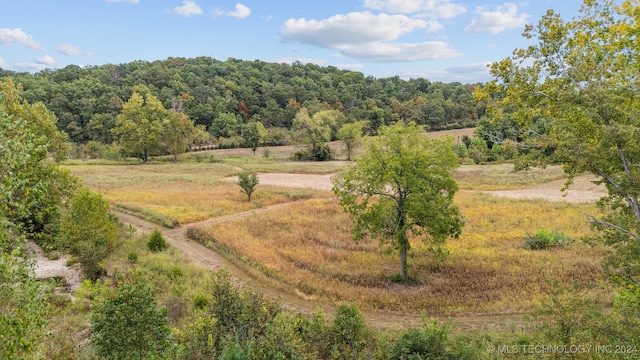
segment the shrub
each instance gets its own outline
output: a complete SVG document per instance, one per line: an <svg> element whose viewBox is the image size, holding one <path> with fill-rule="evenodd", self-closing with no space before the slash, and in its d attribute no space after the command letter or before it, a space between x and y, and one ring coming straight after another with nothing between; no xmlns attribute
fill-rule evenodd
<svg viewBox="0 0 640 360"><path fill-rule="evenodd" d="M130 263L134 264L138 262L138 254L134 252L130 252L129 254L128 252L127 258Z"/></svg>
<svg viewBox="0 0 640 360"><path fill-rule="evenodd" d="M327 145L322 143L309 148L299 150L295 152L292 156L293 160L302 161L328 161L334 159L334 153L332 149Z"/></svg>
<svg viewBox="0 0 640 360"><path fill-rule="evenodd" d="M392 359L442 359L452 358L447 346L447 340L449 333L449 326L446 324L440 327L434 319L429 326L424 322L422 330L416 329L410 329L402 334L392 349L391 356Z"/></svg>
<svg viewBox="0 0 640 360"><path fill-rule="evenodd" d="M532 236L528 234L525 238L525 248L532 250L542 250L557 246L563 246L573 241L569 237L562 233L558 232L551 231L544 228L540 228L536 234Z"/></svg>
<svg viewBox="0 0 640 360"><path fill-rule="evenodd" d="M365 324L363 315L355 304L342 304L337 309L334 321L333 330L335 338L335 345L334 354L338 355L345 358L350 357L357 359L366 345L366 335L367 329Z"/></svg>
<svg viewBox="0 0 640 360"><path fill-rule="evenodd" d="M148 249L153 252L159 252L165 250L168 246L165 239L164 238L161 233L158 229L154 229L147 243Z"/></svg>

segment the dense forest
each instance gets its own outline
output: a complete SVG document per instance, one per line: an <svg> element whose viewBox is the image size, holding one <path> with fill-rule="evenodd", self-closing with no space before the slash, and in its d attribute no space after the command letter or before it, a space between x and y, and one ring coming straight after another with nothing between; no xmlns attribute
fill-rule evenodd
<svg viewBox="0 0 640 360"><path fill-rule="evenodd" d="M474 86L468 84L431 82L423 78L404 80L398 77L384 78L365 77L362 73L303 63L282 64L232 59L221 61L206 56L193 59L172 58L150 62L138 61L124 64L83 67L71 65L61 69L47 70L34 74L0 70L0 78L12 78L14 82L21 85L23 98L30 103L42 102L57 116L59 130L66 132L73 143L84 144L93 140L107 145L114 140L112 130L116 125L116 117L134 92L148 92L158 99L165 108L183 112L197 125L202 125L215 138L239 136L242 123L260 122L271 135L263 140L272 145L283 144L283 129L290 130L296 115L301 108L306 108L310 115L323 110L336 110L343 113L347 122L367 121L367 133L374 134L379 126L392 124L398 121L413 121L431 130L473 127L484 113L484 105L472 102ZM229 119L235 120L234 126L228 127Z"/></svg>

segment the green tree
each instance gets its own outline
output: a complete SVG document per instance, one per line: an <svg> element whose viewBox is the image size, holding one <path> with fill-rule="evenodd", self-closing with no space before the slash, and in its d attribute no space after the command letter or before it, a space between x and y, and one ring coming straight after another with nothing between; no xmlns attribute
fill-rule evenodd
<svg viewBox="0 0 640 360"><path fill-rule="evenodd" d="M251 202L251 195L254 193L255 189L259 182L258 176L255 173L241 172L238 175L238 183L241 188L241 191L248 196L248 201Z"/></svg>
<svg viewBox="0 0 640 360"><path fill-rule="evenodd" d="M97 354L106 359L133 359L164 358L163 354L168 344L168 337L169 333L167 313L165 308L160 309L156 308L156 301L148 280L137 274L131 274L125 279L119 282L116 289L95 305L92 320L93 331L92 342L95 346Z"/></svg>
<svg viewBox="0 0 640 360"><path fill-rule="evenodd" d="M251 122L242 125L241 130L241 135L244 140L245 146L250 147L254 155L260 142L261 136L258 127L257 122Z"/></svg>
<svg viewBox="0 0 640 360"><path fill-rule="evenodd" d="M166 118L163 125L164 130L163 135L165 145L168 150L173 156L175 161L177 161L177 156L185 152L195 139L199 130L188 116L182 112L171 112Z"/></svg>
<svg viewBox="0 0 640 360"><path fill-rule="evenodd" d="M362 135L363 129L367 126L367 122L363 121L348 123L343 125L339 130L337 134L338 139L342 141L346 147L347 155L347 160L350 161L352 156L353 151L362 144Z"/></svg>
<svg viewBox="0 0 640 360"><path fill-rule="evenodd" d="M388 243L400 253L400 275L403 281L407 281L407 253L411 246L409 238L409 232L431 244L433 250L441 251L441 246L450 235L456 237L461 233L462 221L459 209L453 205L453 198L458 186L450 173L458 166L456 154L452 150L452 140L447 138L430 140L421 133L421 129L414 122L405 127L400 123L390 127L381 127L379 131L380 137L368 140L365 152L350 166L342 170L333 179L333 190L341 205L352 218L354 225L352 232L355 240L360 240L367 234L380 239L382 243Z"/></svg>
<svg viewBox="0 0 640 360"><path fill-rule="evenodd" d="M33 264L26 250L27 237L42 239L39 235L55 226L57 218L57 210L62 204L63 199L75 190L75 183L68 173L60 170L57 166L46 161L48 151L58 145L44 133L49 131L38 126L53 125L55 130L54 118L41 103L36 107L38 111L33 111L31 105L21 99L12 83L0 81L0 358L13 359L27 358L34 353L34 349L43 336L46 302L40 282L33 278Z"/></svg>
<svg viewBox="0 0 640 360"><path fill-rule="evenodd" d="M236 136L238 127L238 119L236 115L232 113L226 112L218 115L213 121L211 125L210 131L213 136L218 137L231 137Z"/></svg>
<svg viewBox="0 0 640 360"><path fill-rule="evenodd" d="M162 234L158 229L154 229L148 240L147 245L148 249L153 252L160 252L165 250L168 246L168 245Z"/></svg>
<svg viewBox="0 0 640 360"><path fill-rule="evenodd" d="M102 262L116 246L117 230L114 220L109 212L110 207L100 194L94 193L84 187L69 202L69 209L63 213L60 228L60 237L63 245L70 250L78 259L87 277L94 280L104 273Z"/></svg>
<svg viewBox="0 0 640 360"><path fill-rule="evenodd" d="M55 157L66 158L67 143L61 143L67 136L56 130L56 118L41 104L31 105L22 99L11 81L0 82L0 154L0 196L3 206L2 212L10 222L20 227L19 231L39 241L49 241L55 236L57 219L62 203L75 193L79 180L68 172L47 161L48 154L53 153Z"/></svg>
<svg viewBox="0 0 640 360"><path fill-rule="evenodd" d="M639 14L640 2L636 0L621 1L618 6L614 0L597 1L585 0L577 18L565 22L554 10L548 10L536 26L527 26L524 36L529 39L538 39L536 43L525 49L516 50L513 56L492 65L491 72L495 79L476 92L476 98L489 102L488 113L499 120L506 111L527 132L533 130L538 119L547 119L548 134L525 139L520 145L526 155L519 158L521 167L555 161L562 163L570 181L574 176L586 172L593 174L606 186L609 194L598 203L606 210L604 218L593 219L596 227L602 230L602 239L618 250L609 263L609 271L623 278L637 277L640 273L638 262L640 255L640 203L639 199L640 169L637 165L640 161L640 104L638 100L637 73L640 48L637 35L640 31Z"/></svg>
<svg viewBox="0 0 640 360"><path fill-rule="evenodd" d="M148 161L150 155L160 154L162 150L162 143L163 125L168 116L168 112L157 98L148 92L143 96L136 92L131 97L124 105L121 112L117 117L116 126L113 131L123 149L128 153L138 157L145 163Z"/></svg>
<svg viewBox="0 0 640 360"><path fill-rule="evenodd" d="M293 121L293 130L298 142L306 145L309 153L299 157L316 160L328 160L332 158L331 149L324 143L331 139L331 126L333 117L328 115L325 111L321 111L311 116L306 108L302 107L297 113Z"/></svg>

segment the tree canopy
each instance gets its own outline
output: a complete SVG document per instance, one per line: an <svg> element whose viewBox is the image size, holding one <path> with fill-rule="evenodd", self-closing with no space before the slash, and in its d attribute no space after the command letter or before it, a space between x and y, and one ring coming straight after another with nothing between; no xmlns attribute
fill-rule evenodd
<svg viewBox="0 0 640 360"><path fill-rule="evenodd" d="M585 0L577 18L565 22L554 10L549 10L535 26L527 26L524 36L536 42L531 46L514 51L513 56L492 65L491 72L495 79L477 92L476 97L489 103L488 113L496 119L511 118L521 129L522 138L519 147L525 156L521 156L523 166L557 161L563 164L566 172L571 178L584 172L592 173L607 187L608 195L599 202L603 209L610 210L604 218L594 219L595 225L604 231L604 240L620 250L611 271L625 277L640 275L637 264L640 253L640 205L638 198L640 191L640 142L640 104L638 100L638 68L640 57L640 43L637 37L640 32L640 1L626 0L617 4L612 0L597 1ZM540 124L544 124L544 132L536 131Z"/></svg>
<svg viewBox="0 0 640 360"><path fill-rule="evenodd" d="M182 103L182 111L197 125L202 125L214 135L228 137L230 129L237 136L237 128L231 129L226 126L259 121L267 128L291 129L293 120L300 107L306 107L312 115L321 110L335 110L354 121L369 121L370 127L367 131L374 134L380 125L392 124L399 120L414 121L434 130L458 127L472 127L484 113L484 104L472 102L471 94L476 85L469 84L432 82L423 78L406 80L397 77L383 78L366 77L362 73L311 64L289 64L246 61L231 58L223 61L206 57L190 58L171 58L149 62L145 61L82 67L71 65L60 69L46 70L35 74L1 71L0 77L13 79L24 88L23 97L31 103L41 102L59 118L58 128L68 134L71 141L80 145L92 140L110 144L116 117L134 92L147 94L139 88L141 84L169 110L177 102ZM231 114L239 119L234 124L229 122L230 117L222 114Z"/></svg>
<svg viewBox="0 0 640 360"><path fill-rule="evenodd" d="M407 280L407 252L411 247L409 233L431 244L434 250L439 250L448 237L460 235L463 224L459 209L453 205L453 197L457 190L457 185L451 173L458 165L456 156L452 149L452 140L448 138L431 140L422 134L421 127L411 122L406 127L400 123L390 127L382 127L379 131L380 137L369 139L362 155L356 159L353 164L340 171L333 179L333 190L341 205L352 218L354 225L352 232L356 241L368 235L380 239L382 243L388 243L400 253L400 274L403 280Z"/></svg>

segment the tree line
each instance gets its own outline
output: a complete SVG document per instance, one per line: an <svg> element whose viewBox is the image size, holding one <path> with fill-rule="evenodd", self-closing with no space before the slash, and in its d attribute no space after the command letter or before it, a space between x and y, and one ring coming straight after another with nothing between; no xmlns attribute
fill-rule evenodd
<svg viewBox="0 0 640 360"><path fill-rule="evenodd" d="M303 63L283 64L229 59L222 61L207 57L189 58L171 58L151 62L137 61L123 64L82 67L72 65L56 70L45 70L35 74L13 72L0 69L0 78L11 78L23 88L22 96L30 103L42 102L59 118L58 129L68 134L71 142L81 144L91 141L107 144L114 142L117 116L122 112L126 102L143 86L154 96L165 109L178 109L196 125L203 126L215 139L241 136L242 124L258 122L270 133L265 142L275 145L283 144L283 131L292 129L296 115L301 108L307 109L310 115L326 110L338 111L347 118L347 122L367 121L366 132L374 134L380 126L413 121L432 130L471 127L484 115L484 105L474 102L471 95L476 86L469 84L432 82L422 78L406 80L397 77L383 78L365 77L362 73Z"/></svg>

